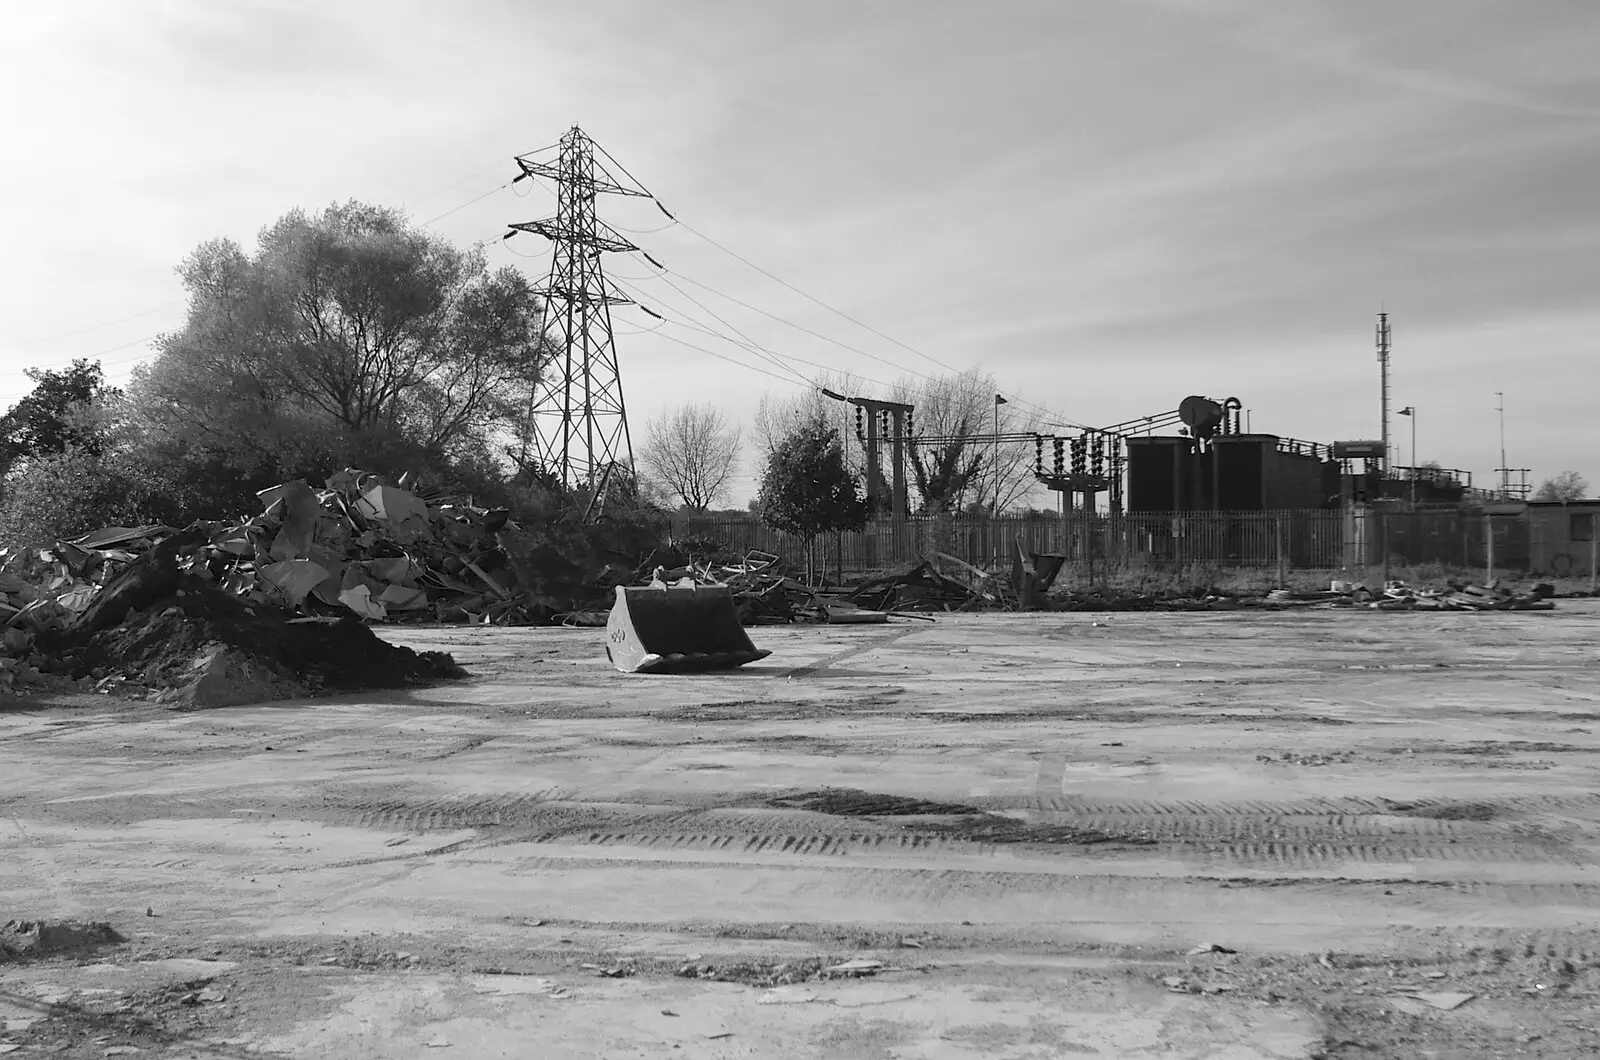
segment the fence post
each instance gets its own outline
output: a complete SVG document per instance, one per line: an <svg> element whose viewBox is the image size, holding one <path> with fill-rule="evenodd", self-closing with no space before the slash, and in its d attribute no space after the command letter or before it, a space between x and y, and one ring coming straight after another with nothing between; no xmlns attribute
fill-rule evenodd
<svg viewBox="0 0 1600 1060"><path fill-rule="evenodd" d="M1379 515L1380 529L1380 547L1382 551L1382 574L1383 582L1386 588L1390 579L1390 561L1387 512Z"/></svg>
<svg viewBox="0 0 1600 1060"><path fill-rule="evenodd" d="M1591 541L1590 556L1590 597L1597 595L1597 561L1600 561L1600 534L1596 533L1595 523L1600 521L1591 514L1590 521L1590 537Z"/></svg>
<svg viewBox="0 0 1600 1060"><path fill-rule="evenodd" d="M1486 513L1484 517L1485 523L1486 563L1486 575L1485 582L1486 586L1494 580L1493 570L1495 565L1494 548L1494 539L1492 517Z"/></svg>
<svg viewBox="0 0 1600 1060"><path fill-rule="evenodd" d="M1284 526L1285 518L1281 515L1276 519L1275 530L1278 576L1278 588L1286 588L1286 563Z"/></svg>

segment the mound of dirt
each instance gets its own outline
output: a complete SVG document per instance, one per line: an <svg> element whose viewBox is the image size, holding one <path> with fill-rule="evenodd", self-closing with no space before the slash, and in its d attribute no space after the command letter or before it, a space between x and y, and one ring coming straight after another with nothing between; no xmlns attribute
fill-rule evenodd
<svg viewBox="0 0 1600 1060"><path fill-rule="evenodd" d="M144 686L176 690L167 700L209 706L363 689L403 687L466 676L449 654L416 651L384 642L356 617L291 618L278 609L242 601L191 573L161 583L162 594L121 615L116 623L99 628L78 627L41 636L38 646L50 669L76 678L116 676Z"/></svg>
<svg viewBox="0 0 1600 1060"><path fill-rule="evenodd" d="M13 920L0 927L0 962L42 957L65 953L78 953L105 945L125 943L126 939L105 922L49 921L19 921Z"/></svg>

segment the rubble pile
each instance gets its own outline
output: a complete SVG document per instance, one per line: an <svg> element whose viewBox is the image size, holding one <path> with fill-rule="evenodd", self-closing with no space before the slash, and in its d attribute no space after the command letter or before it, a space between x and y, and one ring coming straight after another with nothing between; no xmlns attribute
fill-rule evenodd
<svg viewBox="0 0 1600 1060"><path fill-rule="evenodd" d="M1414 589L1400 581L1388 581L1381 595L1367 602L1369 608L1381 610L1453 610L1458 611L1553 610L1555 605L1548 595L1548 587L1541 586L1530 592L1515 592L1496 583L1486 585L1454 584L1444 591Z"/></svg>
<svg viewBox="0 0 1600 1060"><path fill-rule="evenodd" d="M754 549L732 563L685 561L681 555L668 550L653 553L636 572L634 583L659 587L726 586L733 596L736 612L742 625L767 625L827 620L829 597L788 576L780 557Z"/></svg>
<svg viewBox="0 0 1600 1060"><path fill-rule="evenodd" d="M870 579L857 587L844 598L867 609L888 612L952 612L999 606L1001 601L996 589L987 586L988 575L971 567L965 570L966 580L943 574L929 561L925 560L904 571Z"/></svg>
<svg viewBox="0 0 1600 1060"><path fill-rule="evenodd" d="M262 512L238 523L198 523L183 532L188 537L179 559L179 568L245 602L309 614L351 614L367 620L505 623L539 621L571 602L549 599L536 590L527 555L537 548L504 509L487 509L389 484L377 476L349 468L329 478L320 490L299 479L261 492ZM87 609L102 587L127 565L179 533L174 527L147 526L134 528L112 527L42 550L0 550L0 622L7 628L38 632L67 628ZM604 569L582 573L596 599L632 571Z"/></svg>
<svg viewBox="0 0 1600 1060"><path fill-rule="evenodd" d="M658 588L715 586L729 588L741 626L770 625L802 622L869 623L886 621L888 614L860 606L848 596L808 586L786 574L780 557L754 549L732 563L685 562L682 556L670 550L653 553L639 569L634 583ZM605 612L574 616L572 624L605 625Z"/></svg>
<svg viewBox="0 0 1600 1060"><path fill-rule="evenodd" d="M133 586L128 608L101 621L92 609L72 628L39 634L35 653L40 669L105 691L151 689L157 702L178 706L221 706L363 689L407 687L466 675L448 654L416 651L384 642L356 616L294 618L279 608L257 604L228 593L190 571L178 571L172 551L158 552L130 567L104 591L103 600L125 586Z"/></svg>

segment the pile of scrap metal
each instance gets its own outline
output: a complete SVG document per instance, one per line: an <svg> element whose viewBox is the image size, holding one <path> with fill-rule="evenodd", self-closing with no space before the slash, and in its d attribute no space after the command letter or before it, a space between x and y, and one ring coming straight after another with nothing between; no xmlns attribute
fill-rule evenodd
<svg viewBox="0 0 1600 1060"><path fill-rule="evenodd" d="M110 528L66 542L57 542L53 549L0 548L0 624L5 627L8 641L13 634L36 633L69 626L87 607L95 596L123 567L176 531L163 525L137 528Z"/></svg>
<svg viewBox="0 0 1600 1060"><path fill-rule="evenodd" d="M845 595L844 599L866 609L882 612L947 612L972 610L980 606L997 606L998 598L994 593L974 588L970 581L981 582L989 577L985 573L966 581L944 575L929 560L923 560L904 571L869 579Z"/></svg>
<svg viewBox="0 0 1600 1060"><path fill-rule="evenodd" d="M656 565L639 579L653 588L725 587L731 595L738 619L743 626L828 621L828 602L821 594L786 574L781 559L772 554L752 549L734 564L690 563L671 568Z"/></svg>
<svg viewBox="0 0 1600 1060"><path fill-rule="evenodd" d="M871 579L856 587L845 599L872 610L886 612L951 612L994 609L1025 610L1048 606L1048 593L1065 562L1062 555L1025 552L1019 545L1012 562L1009 580L994 571L984 570L950 555L937 553L902 572Z"/></svg>
<svg viewBox="0 0 1600 1060"><path fill-rule="evenodd" d="M801 622L876 623L885 621L888 615L865 609L847 598L808 586L787 574L779 556L753 549L734 563L690 562L667 567L654 555L641 567L635 580L637 585L657 589L715 588L728 590L740 625L775 625ZM606 625L606 612L577 612L563 617L565 625Z"/></svg>
<svg viewBox="0 0 1600 1060"><path fill-rule="evenodd" d="M1469 611L1552 610L1555 605L1549 597L1549 586L1540 586L1531 592L1515 592L1492 581L1488 586L1465 584L1453 585L1446 591L1414 590L1401 581L1391 580L1386 585L1382 595L1370 601L1367 606L1380 610L1465 610Z"/></svg>
<svg viewBox="0 0 1600 1060"><path fill-rule="evenodd" d="M537 621L550 611L522 581L507 547L521 533L505 509L487 509L408 488L405 476L393 485L377 476L349 468L329 478L319 490L298 479L261 492L262 512L239 523L194 523L182 535L199 543L185 549L179 563L224 591L255 603L309 611L352 612L366 619L504 623ZM0 550L0 624L35 632L69 626L120 569L180 531L164 525L133 528L112 527L40 550ZM597 594L626 579L627 572L600 571L594 580Z"/></svg>

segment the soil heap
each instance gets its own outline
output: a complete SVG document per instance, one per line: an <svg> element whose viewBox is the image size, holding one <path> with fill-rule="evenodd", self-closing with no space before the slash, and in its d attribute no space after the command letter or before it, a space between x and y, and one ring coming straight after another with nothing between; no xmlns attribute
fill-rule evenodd
<svg viewBox="0 0 1600 1060"><path fill-rule="evenodd" d="M294 618L280 609L232 595L196 574L178 569L177 549L170 544L138 559L106 586L73 626L39 634L36 658L41 669L77 679L118 680L159 690L156 699L179 706L219 706L365 689L405 687L466 676L449 654L418 652L383 641L355 616Z"/></svg>

